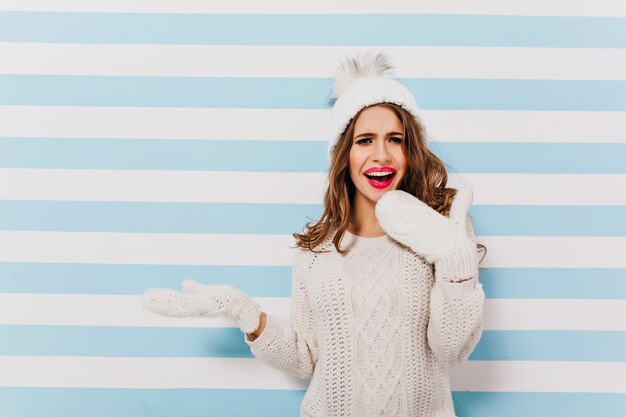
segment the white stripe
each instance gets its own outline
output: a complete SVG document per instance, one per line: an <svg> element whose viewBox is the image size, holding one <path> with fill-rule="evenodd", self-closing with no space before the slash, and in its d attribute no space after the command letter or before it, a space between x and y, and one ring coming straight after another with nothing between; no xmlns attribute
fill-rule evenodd
<svg viewBox="0 0 626 417"><path fill-rule="evenodd" d="M16 231L0 231L0 261L13 262L62 263L78 263L188 265L267 265L286 266L292 264L294 239L291 235L231 235L179 233L104 233L78 232ZM518 268L529 267L552 268L626 268L626 237L508 237L480 236L478 240L488 246L488 252L481 266L485 267Z"/></svg>
<svg viewBox="0 0 626 417"><path fill-rule="evenodd" d="M468 180L474 191L474 204L520 205L626 205L626 175L620 174L480 174L463 174L462 176ZM606 190L614 190L608 194Z"/></svg>
<svg viewBox="0 0 626 417"><path fill-rule="evenodd" d="M626 393L626 362L621 362L527 361L466 361L450 369L451 390L459 391L510 392L575 392Z"/></svg>
<svg viewBox="0 0 626 417"><path fill-rule="evenodd" d="M0 325L42 325L87 326L148 327L193 327L214 328L235 327L236 323L223 317L205 318L190 318L180 319L160 316L142 309L139 296L131 295L23 294L0 293ZM564 299L487 299L485 303L485 330L560 330L583 331L626 331L626 300ZM253 297L261 306L263 311L285 318L289 317L290 297Z"/></svg>
<svg viewBox="0 0 626 417"><path fill-rule="evenodd" d="M268 203L303 204L321 204L325 186L326 173L308 173L181 171L69 169L7 169L0 169L0 199L72 201L114 201ZM622 174L462 174L474 190L474 204L529 205L626 205L626 175Z"/></svg>
<svg viewBox="0 0 626 417"><path fill-rule="evenodd" d="M537 142L560 143L626 143L626 112L614 111L587 112L583 111L527 111L505 110L422 110L424 124L431 139L436 141L483 142Z"/></svg>
<svg viewBox="0 0 626 417"><path fill-rule="evenodd" d="M0 356L0 387L74 387L97 388L189 388L240 389L271 389L302 390L307 388L309 380L302 380L272 368L255 358L124 358L29 356ZM456 391L521 392L601 392L626 393L626 363L621 362L515 361L467 361L452 368L450 375L451 388Z"/></svg>
<svg viewBox="0 0 626 417"><path fill-rule="evenodd" d="M288 246L295 244L292 235L243 235L176 233L119 233L0 231L0 261L31 262L92 263L184 265L290 265L295 252Z"/></svg>
<svg viewBox="0 0 626 417"><path fill-rule="evenodd" d="M626 237L571 237L497 236L479 236L478 241L486 245L489 250L481 266L487 267L522 268L530 267L537 268L626 268Z"/></svg>
<svg viewBox="0 0 626 417"><path fill-rule="evenodd" d="M485 303L485 330L559 330L582 331L626 331L626 300L567 299L487 299Z"/></svg>
<svg viewBox="0 0 626 417"><path fill-rule="evenodd" d="M115 201L164 201L258 203L268 202L283 203L317 203L322 201L323 174L313 173L224 172L93 170L60 170L0 169L0 199L52 200Z"/></svg>
<svg viewBox="0 0 626 417"><path fill-rule="evenodd" d="M183 233L117 233L0 231L0 262L52 262L124 264L185 265L291 265L293 254L291 247L296 243L291 235L230 235ZM503 268L626 268L626 237L572 237L480 236L478 241L486 245L489 251L481 266Z"/></svg>
<svg viewBox="0 0 626 417"><path fill-rule="evenodd" d="M78 357L0 356L0 387L73 387L96 388L209 388L232 389L281 389L298 390L305 389L309 382L274 369L254 358L122 358Z"/></svg>
<svg viewBox="0 0 626 417"><path fill-rule="evenodd" d="M16 74L93 75L116 76L189 76L212 77L309 77L332 78L338 62L347 56L364 49L359 46L249 46L82 44L24 43L0 43L1 73ZM577 48L485 47L405 46L391 46L382 48L389 56L396 69L394 74L398 77L435 78L616 80L626 80L626 49ZM264 65L250 65L257 62Z"/></svg>
<svg viewBox="0 0 626 417"><path fill-rule="evenodd" d="M50 106L0 106L0 137L120 138L125 139L263 140L306 141L310 140L325 141L329 136L330 114L328 110L279 109L223 109ZM430 139L438 142L457 141L495 142L626 143L626 112L612 111L525 111L503 110L422 110L421 115Z"/></svg>
<svg viewBox="0 0 626 417"><path fill-rule="evenodd" d="M236 327L235 322L224 317L201 318L193 317L181 319L161 316L150 312L142 308L140 296L130 295L44 294L22 294L0 293L0 324L27 325L95 326L140 327L192 327L217 328ZM254 297L260 304L265 312L283 317L289 317L290 297Z"/></svg>
<svg viewBox="0 0 626 417"><path fill-rule="evenodd" d="M330 120L330 112L325 110L279 109L241 109L195 108L89 107L71 106L0 106L0 137L51 137L74 138L182 139L247 140L277 140L290 141L327 140ZM621 131L608 135L617 138L626 142L626 135ZM619 118L609 115L610 120L619 124L624 121ZM595 117L593 111L590 116Z"/></svg>
<svg viewBox="0 0 626 417"><path fill-rule="evenodd" d="M495 2L487 0L476 0L469 2L458 0L409 2L401 0L394 0L382 2L375 0L349 0L338 2L331 0L303 0L296 2L288 0L269 0L261 2L254 0L234 0L226 2L187 0L178 0L174 2L167 0L94 0L87 2L80 0L66 0L62 2L54 0L4 0L0 5L1 10L58 11L164 13L329 13L426 13L449 14L539 15L568 16L626 16L626 7L621 0L599 0L592 2L581 0L554 0L547 2L540 0L529 0L522 2L514 0L502 0Z"/></svg>

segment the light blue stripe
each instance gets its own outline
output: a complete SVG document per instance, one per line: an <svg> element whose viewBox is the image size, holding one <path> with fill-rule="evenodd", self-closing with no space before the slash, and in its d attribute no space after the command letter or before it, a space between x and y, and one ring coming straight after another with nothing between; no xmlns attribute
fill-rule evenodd
<svg viewBox="0 0 626 417"><path fill-rule="evenodd" d="M488 142L431 142L429 148L450 167L457 172L476 173L520 173L543 174L562 173L585 174L621 174L626 173L626 144L618 143L536 143L528 142L524 143ZM588 141L601 142L602 138L597 138L590 137Z"/></svg>
<svg viewBox="0 0 626 417"><path fill-rule="evenodd" d="M275 172L325 172L328 168L325 141L213 140L84 139L57 138L0 138L0 168L84 169L165 170L197 170ZM428 147L454 171L470 173L568 173L591 174L600 173L621 174L626 173L626 144L616 143L509 143L459 142L430 142ZM224 157L215 158L211 155L220 155Z"/></svg>
<svg viewBox="0 0 626 417"><path fill-rule="evenodd" d="M611 331L484 331L478 344L470 356L468 360L502 360L545 361L599 361L626 362L626 332Z"/></svg>
<svg viewBox="0 0 626 417"><path fill-rule="evenodd" d="M244 340L243 332L237 328L186 328L74 326L1 325L0 330L0 355L132 357L198 357L249 358L253 356ZM484 331L478 344L468 360L526 360L549 361L601 361L626 362L626 332L590 331Z"/></svg>
<svg viewBox="0 0 626 417"><path fill-rule="evenodd" d="M153 77L75 76L23 75L0 75L0 105L61 105L84 106L137 106L160 107L209 107L232 108L304 108L317 109L325 107L325 95L331 91L331 81L326 79L250 78Z"/></svg>
<svg viewBox="0 0 626 417"><path fill-rule="evenodd" d="M299 415L300 404L305 392L301 390L212 389L114 389L92 388L12 388L0 387L0 400L3 416L11 417L201 417L295 417Z"/></svg>
<svg viewBox="0 0 626 417"><path fill-rule="evenodd" d="M164 77L29 75L1 75L0 80L0 105L126 106L166 107L273 108L325 109L332 86L332 79L310 78L232 78ZM538 110L626 111L626 81L592 80L510 80L488 79L411 79L400 79L416 97L420 109Z"/></svg>
<svg viewBox="0 0 626 417"><path fill-rule="evenodd" d="M622 411L626 409L626 394L608 393L589 393L575 392L571 393L547 392L472 392L465 391L461 392L453 392L453 398L456 414L460 417L572 417L610 416L615 417L622 415Z"/></svg>
<svg viewBox="0 0 626 417"><path fill-rule="evenodd" d="M0 387L0 401L7 416L16 417L139 417L143 416L158 417L235 417L299 417L300 407L305 391L297 390L213 389L114 389L92 388L26 388ZM452 396L456 414L460 417L582 417L598 416L618 417L626 407L626 394L602 393L479 392L453 391Z"/></svg>
<svg viewBox="0 0 626 417"><path fill-rule="evenodd" d="M249 358L254 357L244 340L244 335L239 328L196 328L114 327L11 325L0 325L0 355L88 356L111 357L202 357Z"/></svg>
<svg viewBox="0 0 626 417"><path fill-rule="evenodd" d="M175 265L143 265L32 263L2 262L0 266L0 292L13 293L88 294L140 294L150 287L178 288L182 279L193 278L205 283L226 283L236 286L252 296L263 297L289 297L291 292L291 267L247 266L197 266ZM626 299L626 269L580 268L485 268L479 273L487 298L537 298L594 299Z"/></svg>
<svg viewBox="0 0 626 417"><path fill-rule="evenodd" d="M101 202L35 201L22 201L0 200L0 230L48 230L108 232L175 233L281 234L302 232L304 224L308 221L307 216L318 219L322 212L322 205L268 204L192 203L182 202L169 203L139 202Z"/></svg>
<svg viewBox="0 0 626 417"><path fill-rule="evenodd" d="M424 79L410 78L401 80L414 95L421 109L522 110L556 110L569 111L574 110L595 111L626 110L626 81L590 80L518 80L496 79Z"/></svg>
<svg viewBox="0 0 626 417"><path fill-rule="evenodd" d="M306 391L297 390L213 389L119 389L87 388L36 388L0 387L0 401L7 416L16 417L139 417L143 416L158 417L294 417L299 416L301 402ZM453 391L452 396L456 414L460 417L583 417L597 416L618 417L626 407L626 394L605 393L503 392L487 392Z"/></svg>
<svg viewBox="0 0 626 417"><path fill-rule="evenodd" d="M0 16L0 42L41 42L159 44L279 45L400 45L554 47L585 48L626 48L626 19L619 17L509 16L434 14L219 14L75 13L41 12L2 12Z"/></svg>
<svg viewBox="0 0 626 417"><path fill-rule="evenodd" d="M162 202L121 202L0 200L0 230L107 232L248 234L290 234L303 231L305 223L319 219L323 210L322 205L288 204L263 204ZM626 236L626 206L554 206L532 205L474 205L470 210L477 235L500 236Z"/></svg>
<svg viewBox="0 0 626 417"><path fill-rule="evenodd" d="M0 292L17 293L104 294L139 294L151 287L177 288L184 278L194 278L206 283L228 283L242 289L253 296L270 297L288 297L291 291L290 282L291 267L243 266L140 265L15 263L5 262L0 264ZM626 299L626 269L510 268L487 268L480 271L480 278L488 298L539 298Z"/></svg>
<svg viewBox="0 0 626 417"><path fill-rule="evenodd" d="M0 168L40 168L85 169L162 170L199 170L222 171L273 172L322 172L328 169L326 150L329 142L317 141L206 140L84 139L48 138L0 138Z"/></svg>
<svg viewBox="0 0 626 417"><path fill-rule="evenodd" d="M193 265L156 265L104 264L25 263L1 262L0 267L0 292L11 293L80 294L118 294L137 295L152 287L179 288L183 279L194 279L206 284L228 283L255 297L289 297L291 293L291 266L215 266Z"/></svg>
<svg viewBox="0 0 626 417"><path fill-rule="evenodd" d="M613 299L626 300L626 269L617 268L486 268L481 270L479 277L487 298L519 298L570 299Z"/></svg>
<svg viewBox="0 0 626 417"><path fill-rule="evenodd" d="M626 206L541 205L474 205L469 209L477 235L494 236L626 236Z"/></svg>

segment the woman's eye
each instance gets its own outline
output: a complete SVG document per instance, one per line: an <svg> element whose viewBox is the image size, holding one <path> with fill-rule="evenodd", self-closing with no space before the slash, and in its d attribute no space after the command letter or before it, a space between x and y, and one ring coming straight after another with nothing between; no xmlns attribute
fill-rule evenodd
<svg viewBox="0 0 626 417"><path fill-rule="evenodd" d="M395 143L402 143L402 138L398 137L393 137L389 139ZM363 141L369 141L371 144L371 138L362 138L364 139L357 140L356 143L359 144L366 143Z"/></svg>

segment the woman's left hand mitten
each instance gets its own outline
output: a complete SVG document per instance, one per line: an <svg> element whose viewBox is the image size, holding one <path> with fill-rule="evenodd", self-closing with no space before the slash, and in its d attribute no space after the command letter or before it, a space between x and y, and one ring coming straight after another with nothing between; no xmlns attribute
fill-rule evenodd
<svg viewBox="0 0 626 417"><path fill-rule="evenodd" d="M402 190L392 190L384 194L378 201L375 207L375 213L378 223L389 236L409 247L416 253L422 256L430 263L435 263L439 269L440 277L449 280L465 279L472 275L477 267L476 246L457 222L440 214L425 203L414 196ZM454 207L456 213L465 212L459 207Z"/></svg>
<svg viewBox="0 0 626 417"><path fill-rule="evenodd" d="M148 310L161 315L172 317L215 317L221 315L236 321L241 330L247 333L251 333L258 329L261 310L259 305L256 301L240 290L228 284L213 284L205 285L192 280L185 280L182 284L182 292L163 288L153 288L146 291L142 297L142 306Z"/></svg>

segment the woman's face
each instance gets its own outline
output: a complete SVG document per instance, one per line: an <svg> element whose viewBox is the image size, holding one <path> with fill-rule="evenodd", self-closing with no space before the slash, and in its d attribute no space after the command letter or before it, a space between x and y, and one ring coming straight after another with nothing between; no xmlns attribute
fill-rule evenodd
<svg viewBox="0 0 626 417"><path fill-rule="evenodd" d="M365 198L375 204L381 196L388 191L396 189L402 180L406 171L407 163L403 148L404 130L401 121L391 109L377 105L364 109L356 120L349 157L349 166L351 178L356 187L355 201Z"/></svg>

